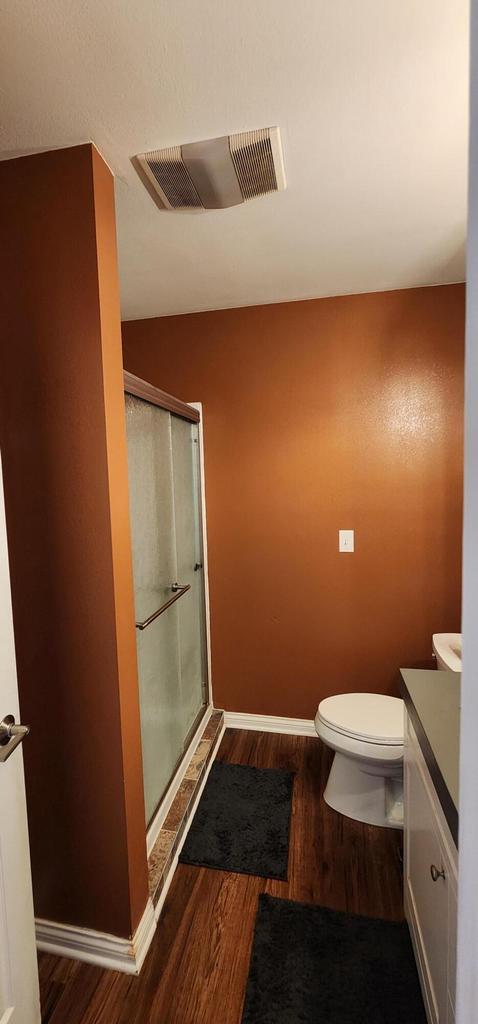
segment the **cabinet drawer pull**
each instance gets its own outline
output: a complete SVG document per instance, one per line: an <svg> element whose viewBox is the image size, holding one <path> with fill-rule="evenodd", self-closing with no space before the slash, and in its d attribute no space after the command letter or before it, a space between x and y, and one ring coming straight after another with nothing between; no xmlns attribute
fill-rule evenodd
<svg viewBox="0 0 478 1024"><path fill-rule="evenodd" d="M441 870L437 868L434 864L431 864L430 869L431 876L433 881L436 882L440 878L445 879L446 877L445 872L443 868Z"/></svg>

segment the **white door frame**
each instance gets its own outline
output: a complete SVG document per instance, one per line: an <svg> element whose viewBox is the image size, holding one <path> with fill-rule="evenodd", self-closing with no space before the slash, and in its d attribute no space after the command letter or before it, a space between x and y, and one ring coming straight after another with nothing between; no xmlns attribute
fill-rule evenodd
<svg viewBox="0 0 478 1024"><path fill-rule="evenodd" d="M36 953L26 805L22 749L18 745L6 762L0 764L0 1024L38 1024L40 1017L39 986ZM14 643L2 475L0 462L0 719L11 713L19 723L19 710Z"/></svg>
<svg viewBox="0 0 478 1024"><path fill-rule="evenodd" d="M478 769L478 434L478 1L471 0L471 53L469 189L465 387L465 475L464 498L463 596L462 628L464 640L461 703L459 879L457 985L457 1024L474 1024L478 1019L478 805L477 789Z"/></svg>

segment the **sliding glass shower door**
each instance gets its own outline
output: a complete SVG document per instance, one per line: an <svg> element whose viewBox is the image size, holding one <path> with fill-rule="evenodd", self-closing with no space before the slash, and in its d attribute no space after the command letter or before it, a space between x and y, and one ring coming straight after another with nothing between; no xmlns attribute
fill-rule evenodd
<svg viewBox="0 0 478 1024"><path fill-rule="evenodd" d="M155 402L167 400L168 396L146 385L148 399L139 396L141 381L135 386L136 394L125 394L137 647L141 718L144 780L147 822L151 820L182 756L191 734L207 704L207 677L200 489L198 424Z"/></svg>

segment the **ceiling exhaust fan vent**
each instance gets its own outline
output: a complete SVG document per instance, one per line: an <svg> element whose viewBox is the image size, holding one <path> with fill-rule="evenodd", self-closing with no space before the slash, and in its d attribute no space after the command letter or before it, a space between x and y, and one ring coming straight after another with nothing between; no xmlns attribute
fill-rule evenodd
<svg viewBox="0 0 478 1024"><path fill-rule="evenodd" d="M279 128L272 127L217 138L137 155L133 161L144 183L161 209L197 211L230 207L269 193L284 189L286 185Z"/></svg>
<svg viewBox="0 0 478 1024"><path fill-rule="evenodd" d="M181 156L180 146L167 149L153 151L144 155L145 164L166 198L171 209L192 208L204 208Z"/></svg>
<svg viewBox="0 0 478 1024"><path fill-rule="evenodd" d="M271 129L263 129L254 131L236 134L229 137L229 146L232 159L244 200L248 200L264 194L278 190L274 161L274 155L271 143L270 133Z"/></svg>

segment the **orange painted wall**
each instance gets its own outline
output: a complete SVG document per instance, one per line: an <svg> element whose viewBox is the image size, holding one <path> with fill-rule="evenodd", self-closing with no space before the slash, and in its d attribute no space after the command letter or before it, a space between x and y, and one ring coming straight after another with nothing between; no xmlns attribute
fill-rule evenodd
<svg viewBox="0 0 478 1024"><path fill-rule="evenodd" d="M234 711L312 718L320 699L332 693L360 690L396 693L397 668L428 662L433 631L460 629L464 286L452 285L246 308L123 323L124 367L185 400L203 401L204 412L214 700L217 705ZM356 554L338 554L338 528L355 528Z"/></svg>
<svg viewBox="0 0 478 1024"><path fill-rule="evenodd" d="M91 144L0 163L1 264L0 437L3 465L21 715L32 728L24 749L35 907L40 917L124 936L132 935L144 909L148 893L129 521L113 178Z"/></svg>

